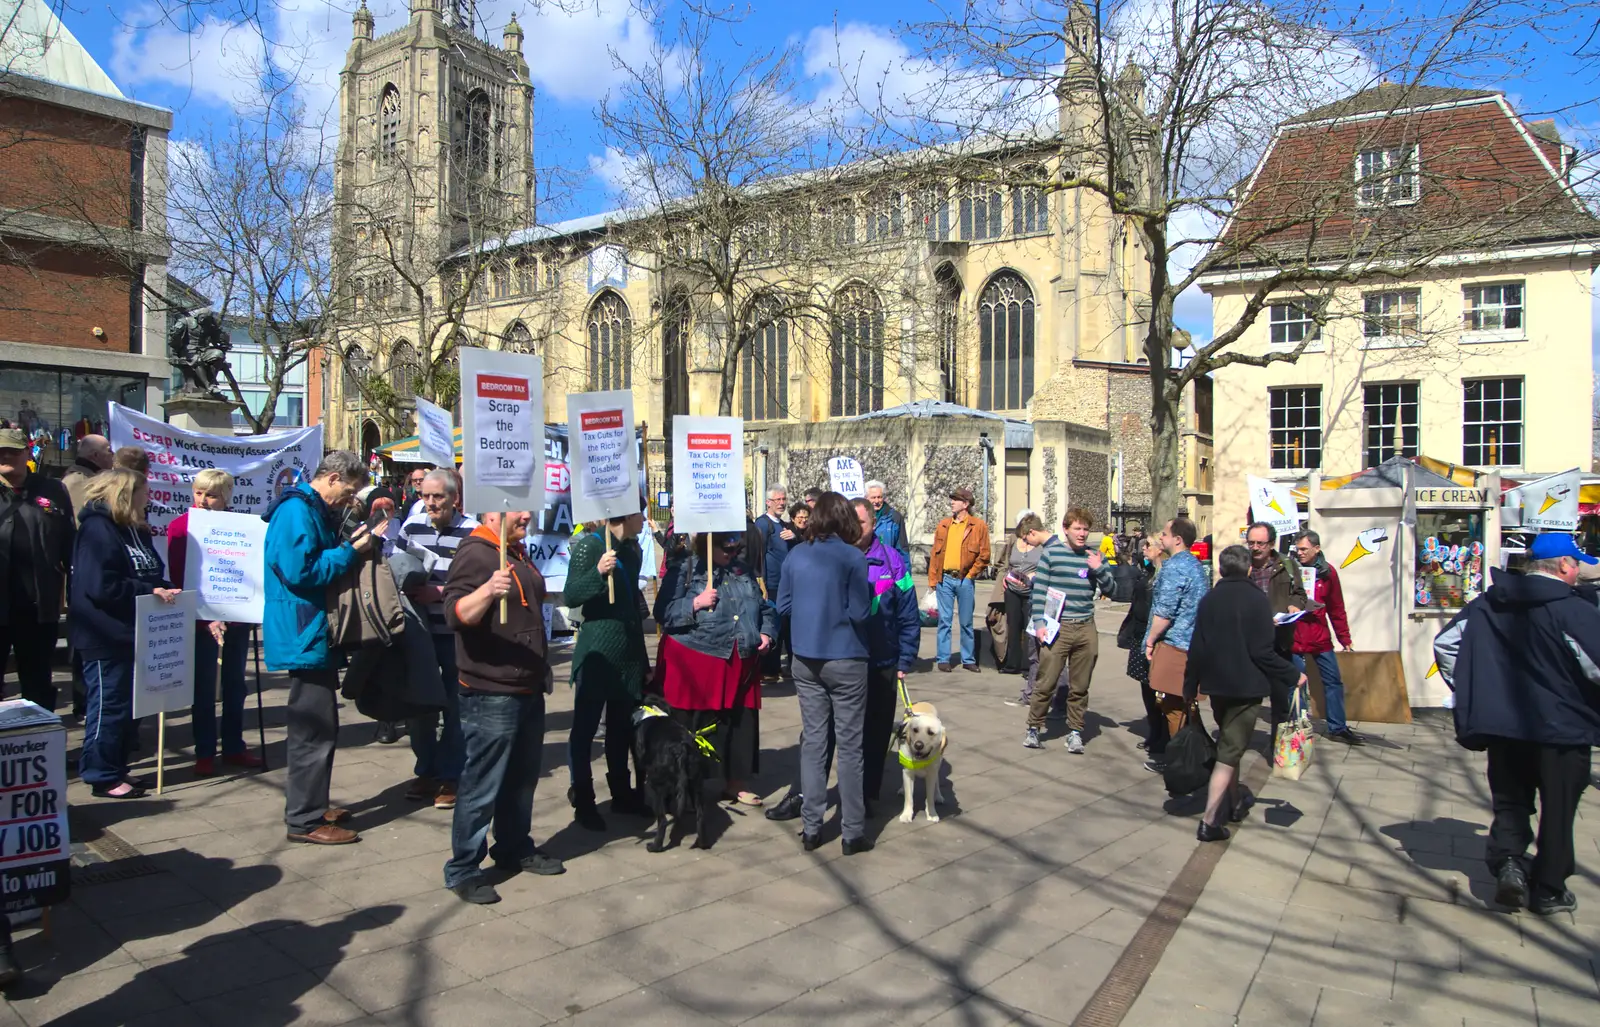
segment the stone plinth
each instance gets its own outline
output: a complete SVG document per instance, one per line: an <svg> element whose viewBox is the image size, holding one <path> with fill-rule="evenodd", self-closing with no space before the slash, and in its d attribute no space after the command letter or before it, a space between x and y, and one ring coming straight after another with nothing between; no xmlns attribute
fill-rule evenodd
<svg viewBox="0 0 1600 1027"><path fill-rule="evenodd" d="M167 419L173 426L184 430L229 436L233 435L232 412L238 404L213 396L182 393L166 401L163 405Z"/></svg>

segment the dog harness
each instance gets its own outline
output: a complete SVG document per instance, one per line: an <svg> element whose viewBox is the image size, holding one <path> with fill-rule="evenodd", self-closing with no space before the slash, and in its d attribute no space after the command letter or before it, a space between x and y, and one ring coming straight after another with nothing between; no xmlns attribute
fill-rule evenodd
<svg viewBox="0 0 1600 1027"><path fill-rule="evenodd" d="M713 760L717 759L714 745L707 736L715 731L718 725L714 723L692 733L695 743L701 754ZM647 719L668 716L667 711L652 705L641 705L635 709L632 718L635 726Z"/></svg>
<svg viewBox="0 0 1600 1027"><path fill-rule="evenodd" d="M898 754L900 764L905 770L918 771L924 770L936 764L942 757L944 749L944 741L942 738L940 749L935 753L926 758L919 760L913 759L903 752ZM903 678L898 680L899 691L901 700L908 715L910 714L912 704Z"/></svg>

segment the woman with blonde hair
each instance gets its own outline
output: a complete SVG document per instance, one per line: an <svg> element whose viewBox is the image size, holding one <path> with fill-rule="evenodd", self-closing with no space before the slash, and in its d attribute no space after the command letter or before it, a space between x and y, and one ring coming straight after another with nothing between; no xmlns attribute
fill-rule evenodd
<svg viewBox="0 0 1600 1027"><path fill-rule="evenodd" d="M71 642L82 664L86 695L85 730L78 771L95 796L120 799L139 798L146 794L146 784L129 778L128 757L131 742L135 598L153 593L167 603L173 602L180 590L166 580L162 560L155 550L145 516L149 492L145 477L128 468L114 467L96 476L87 486L74 555L69 604Z"/></svg>
<svg viewBox="0 0 1600 1027"><path fill-rule="evenodd" d="M214 776L219 739L216 708L218 678L222 679L221 758L225 765L249 769L262 767L262 758L248 751L243 736L243 719L247 688L245 679L250 640L250 625L217 621L199 621L195 635L194 702L190 713L195 755L194 776L201 778ZM192 482L194 510L228 511L234 486L233 476L227 471L213 468L200 471ZM187 509L168 525L168 574L178 587L184 584L189 513Z"/></svg>

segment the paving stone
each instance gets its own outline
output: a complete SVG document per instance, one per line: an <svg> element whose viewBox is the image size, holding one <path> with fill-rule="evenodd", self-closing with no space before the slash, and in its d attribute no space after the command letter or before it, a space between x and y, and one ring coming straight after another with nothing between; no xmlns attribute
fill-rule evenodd
<svg viewBox="0 0 1600 1027"><path fill-rule="evenodd" d="M310 971L299 971L291 975L196 1002L190 1008L210 1027L282 1027L288 1023L298 1027L340 1027L362 1017L362 1010Z"/></svg>
<svg viewBox="0 0 1600 1027"><path fill-rule="evenodd" d="M322 971L324 981L364 1011L373 1013L412 1003L453 989L472 981L470 975L439 959L433 958L424 946L412 944L347 959Z"/></svg>

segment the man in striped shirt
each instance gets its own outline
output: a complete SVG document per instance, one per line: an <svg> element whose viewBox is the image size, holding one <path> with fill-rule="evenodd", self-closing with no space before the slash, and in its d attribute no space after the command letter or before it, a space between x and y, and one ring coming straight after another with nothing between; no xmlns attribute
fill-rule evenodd
<svg viewBox="0 0 1600 1027"><path fill-rule="evenodd" d="M1109 596L1115 587L1111 568L1098 551L1088 549L1087 538L1093 524L1093 514L1077 506L1067 511L1062 522L1064 542L1045 548L1032 587L1031 627L1041 644L1036 685L1029 704L1025 748L1042 748L1039 738L1063 668L1069 669L1067 705L1069 731L1064 745L1069 753L1080 754L1085 750L1082 735L1090 685L1098 654L1098 637L1093 606L1096 590ZM1057 628L1046 618L1047 609L1056 615Z"/></svg>
<svg viewBox="0 0 1600 1027"><path fill-rule="evenodd" d="M453 809L464 756L464 745L459 718L459 684L456 663L455 637L444 617L442 592L456 548L479 524L457 509L458 488L454 476L446 470L434 470L427 473L421 484L421 509L407 518L400 530L400 545L430 566L429 582L408 594L427 619L433 638L446 698L441 727L438 712L414 719L407 725L415 758L415 777L405 794L412 801L432 801L437 809Z"/></svg>

